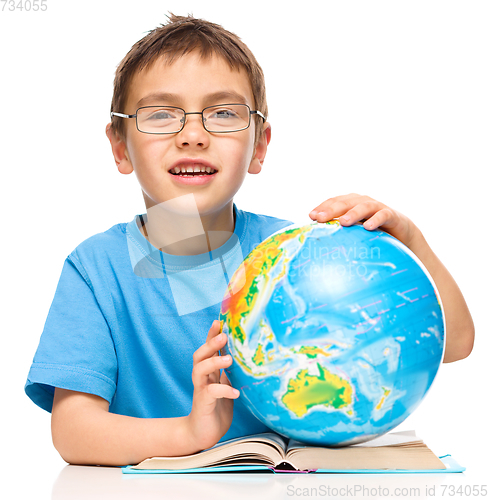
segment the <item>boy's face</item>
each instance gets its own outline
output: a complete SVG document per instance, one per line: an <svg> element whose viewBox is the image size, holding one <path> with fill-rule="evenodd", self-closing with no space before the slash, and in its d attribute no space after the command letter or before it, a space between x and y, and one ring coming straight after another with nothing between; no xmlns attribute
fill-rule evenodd
<svg viewBox="0 0 489 500"><path fill-rule="evenodd" d="M264 126L264 130L255 147L255 119L252 115L250 128L230 133L209 133L203 127L201 115L188 115L183 130L176 134L162 135L142 133L137 130L135 119L127 120L125 141L117 137L108 129L108 134L119 171L127 175L134 170L142 189L147 208L184 195L193 194L201 217L220 213L231 204L247 173L259 173L270 138L270 128L268 122ZM250 83L245 71L231 70L227 62L215 56L203 61L198 53L191 53L176 60L170 65L163 59L159 59L148 69L134 76L129 92L126 109L116 111L134 114L140 106L163 105L181 107L187 112L198 112L210 105L242 102L254 110L254 102ZM173 167L210 166L217 171L214 175L196 177L188 180L169 172Z"/></svg>

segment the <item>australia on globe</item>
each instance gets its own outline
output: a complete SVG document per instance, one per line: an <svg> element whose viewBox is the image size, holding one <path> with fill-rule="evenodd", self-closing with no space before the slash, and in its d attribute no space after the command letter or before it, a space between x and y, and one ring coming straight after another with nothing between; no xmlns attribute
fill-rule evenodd
<svg viewBox="0 0 489 500"><path fill-rule="evenodd" d="M222 302L220 318L222 330L229 338L225 351L233 356L234 362L226 372L233 386L240 390L242 399L252 413L269 428L285 436L307 443L326 446L341 446L367 441L387 432L405 420L420 403L433 382L443 356L445 341L444 315L434 282L416 256L397 239L380 230L367 231L361 224L343 228L338 221L292 226L272 235L256 247L246 258L230 280L228 293Z"/></svg>

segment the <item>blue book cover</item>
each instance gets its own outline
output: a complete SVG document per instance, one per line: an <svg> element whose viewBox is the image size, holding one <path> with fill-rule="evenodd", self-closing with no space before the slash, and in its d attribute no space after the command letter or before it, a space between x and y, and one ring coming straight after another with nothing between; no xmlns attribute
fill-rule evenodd
<svg viewBox="0 0 489 500"><path fill-rule="evenodd" d="M345 473L354 474L397 474L444 473L461 473L467 469L462 466L450 455L446 455L438 458L445 464L446 469L426 469L418 470L396 469L346 469L342 470L326 469L321 469L306 471L278 470L272 467L263 465L245 466L236 466L208 467L189 469L174 470L162 469L135 469L131 466L122 467L122 474L174 474L205 473L228 473L251 472L270 472L279 474L288 473L330 473L341 474Z"/></svg>

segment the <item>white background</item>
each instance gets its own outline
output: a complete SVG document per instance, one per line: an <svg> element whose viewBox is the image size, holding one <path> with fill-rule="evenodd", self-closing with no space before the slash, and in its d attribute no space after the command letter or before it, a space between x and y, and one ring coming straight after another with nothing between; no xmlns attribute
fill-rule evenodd
<svg viewBox="0 0 489 500"><path fill-rule="evenodd" d="M50 498L53 483L65 465L50 443L50 416L27 399L23 387L66 256L84 239L145 211L135 175L123 176L116 169L104 131L109 116L114 70L129 48L147 32L164 22L169 11L182 15L193 13L237 33L255 54L265 73L273 137L262 174L248 177L235 201L242 209L307 223L309 210L329 197L352 192L367 194L408 215L420 227L431 246L454 276L465 296L476 325L476 345L469 359L443 366L427 398L401 429L415 428L437 454L450 453L467 468L462 484L474 485L489 482L483 475L483 457L487 443L487 311L489 274L487 264L487 195L489 156L489 3L485 1L335 1L269 2L110 0L65 1L47 0L47 12L9 11L9 2L0 13L0 140L2 228L2 353L0 366L2 381L2 488L10 490L9 498L21 498L27 489L38 498ZM299 125L292 120L300 114L306 118ZM276 495L287 498L284 487Z"/></svg>

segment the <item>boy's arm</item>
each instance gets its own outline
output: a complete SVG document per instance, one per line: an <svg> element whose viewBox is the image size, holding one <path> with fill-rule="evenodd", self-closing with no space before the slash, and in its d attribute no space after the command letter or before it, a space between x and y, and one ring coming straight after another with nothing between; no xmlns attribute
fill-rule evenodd
<svg viewBox="0 0 489 500"><path fill-rule="evenodd" d="M218 321L214 321L205 344L194 353L194 366L192 377L194 388L192 411L188 416L173 418L138 418L109 413L109 403L104 399L95 395L56 388L52 412L52 432L53 442L63 459L74 464L109 465L124 465L136 463L153 456L177 456L191 454L212 446L227 432L232 420L233 401L240 393L232 388L224 373L219 379L219 370L231 365L231 358L218 356L218 351L223 348L227 340L225 335L219 336L220 325Z"/></svg>
<svg viewBox="0 0 489 500"><path fill-rule="evenodd" d="M443 362L452 362L467 357L472 351L474 340L474 326L472 318L462 293L454 279L446 268L429 246L420 230L417 227L415 232L411 241L409 247L418 257L425 266L435 282L441 298L445 315L446 327L446 344Z"/></svg>
<svg viewBox="0 0 489 500"><path fill-rule="evenodd" d="M53 443L63 459L69 463L83 465L126 465L140 462L144 459L153 456L186 454L195 451L188 447L186 436L187 430L187 417L163 419L143 419L108 413L109 403L101 397L89 394L56 388L53 406L51 423Z"/></svg>
<svg viewBox="0 0 489 500"><path fill-rule="evenodd" d="M474 325L466 303L462 294L454 279L429 246L419 229L412 221L402 214L369 197L356 194L350 194L329 199L317 206L309 215L314 220L324 222L337 217L342 225L348 226L365 219L364 227L369 230L380 228L398 239L414 252L424 265L434 280L441 297L444 308L446 324L446 346L443 362L452 362L467 357L472 350L474 339Z"/></svg>

